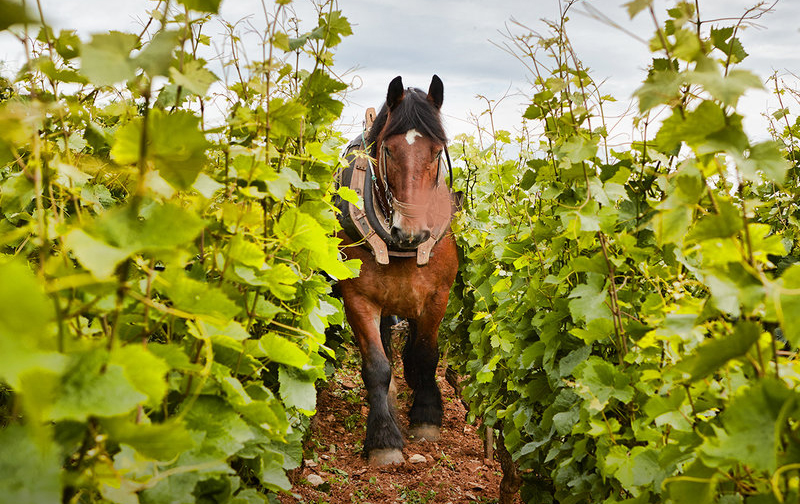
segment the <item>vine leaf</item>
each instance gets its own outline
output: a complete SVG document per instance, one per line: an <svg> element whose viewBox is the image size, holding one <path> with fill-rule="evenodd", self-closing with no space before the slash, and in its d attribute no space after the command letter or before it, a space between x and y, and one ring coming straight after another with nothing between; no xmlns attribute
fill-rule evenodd
<svg viewBox="0 0 800 504"><path fill-rule="evenodd" d="M759 325L753 322L745 321L739 321L731 334L727 336L706 340L697 348L693 354L685 358L676 366L677 370L688 373L690 381L695 381L705 377L721 368L730 360L744 356L761 335L761 329Z"/></svg>
<svg viewBox="0 0 800 504"><path fill-rule="evenodd" d="M175 84L181 86L185 89L201 97L205 96L209 88L218 78L214 73L204 67L202 60L193 60L186 63L181 71L174 67L170 67L168 71L170 76Z"/></svg>
<svg viewBox="0 0 800 504"><path fill-rule="evenodd" d="M114 417L101 420L101 424L108 434L109 438L119 443L124 443L135 449L139 454L152 459L166 461L173 459L182 453L191 449L195 446L195 442L182 420L171 419L159 424L136 424L126 417Z"/></svg>
<svg viewBox="0 0 800 504"><path fill-rule="evenodd" d="M205 12L214 14L218 13L220 5L222 0L178 0L178 2L184 5L189 9L201 12Z"/></svg>
<svg viewBox="0 0 800 504"><path fill-rule="evenodd" d="M719 213L709 214L702 217L698 220L688 235L688 240L702 241L717 238L726 238L734 236L743 229L743 220L741 216L741 210L736 207L733 203L725 199L718 199L717 204Z"/></svg>
<svg viewBox="0 0 800 504"><path fill-rule="evenodd" d="M316 390L313 382L303 377L298 377L296 372L283 368L279 368L280 394L287 406L295 408L309 416L315 412L316 408Z"/></svg>
<svg viewBox="0 0 800 504"><path fill-rule="evenodd" d="M189 111L182 110L171 113L167 113L157 109L151 109L148 119L146 158L166 181L177 189L188 189L193 183L207 161L205 151L210 145L199 128L200 118ZM120 165L135 164L140 161L140 145L142 137L142 118L136 118L119 129L115 135L116 140L111 150L111 158Z"/></svg>
<svg viewBox="0 0 800 504"><path fill-rule="evenodd" d="M264 357L276 362L297 368L302 368L310 362L309 356L295 343L274 333L268 333L260 338L258 345Z"/></svg>
<svg viewBox="0 0 800 504"><path fill-rule="evenodd" d="M627 8L627 10L631 20L639 13L643 10L651 6L654 0L632 0L622 5Z"/></svg>
<svg viewBox="0 0 800 504"><path fill-rule="evenodd" d="M774 314L780 311L781 317L775 317L780 321L784 336L789 342L794 347L800 346L800 265L795 264L789 267L784 273L778 281L777 286L773 292L773 302L769 305Z"/></svg>
<svg viewBox="0 0 800 504"><path fill-rule="evenodd" d="M700 449L708 464L718 464L719 459L736 461L747 465L752 469L772 473L777 469L780 431L780 422L785 421L786 415L796 413L798 397L796 393L774 379L761 379L737 394L722 415L722 428L714 426L716 436L708 436ZM791 411L783 411L786 406Z"/></svg>
<svg viewBox="0 0 800 504"><path fill-rule="evenodd" d="M132 411L137 405L146 401L148 397L136 388L126 376L135 370L128 371L122 365L110 363L109 355L106 351L98 349L73 355L70 363L63 376L63 380L56 392L56 398L49 415L51 420L65 420L86 421L89 416L104 417L117 416Z"/></svg>
<svg viewBox="0 0 800 504"><path fill-rule="evenodd" d="M138 42L138 37L133 34L113 31L103 34L95 34L89 43L84 43L81 48L81 72L94 84L100 86L110 86L122 81L126 81L134 77L136 68L135 62L130 58L130 54Z"/></svg>
<svg viewBox="0 0 800 504"><path fill-rule="evenodd" d="M31 439L23 426L12 424L0 430L0 472L3 476L0 480L0 493L7 502L21 502L38 503L57 502L61 501L60 466L58 451L50 447L43 450Z"/></svg>
<svg viewBox="0 0 800 504"><path fill-rule="evenodd" d="M203 226L203 221L193 213L173 204L153 204L142 209L143 219L131 217L129 208L122 207L106 212L93 221L85 224L84 229L78 228L70 230L63 238L66 247L71 250L79 262L97 278L102 280L110 278L119 264L133 254L148 250L173 252L178 248L191 242L200 232Z"/></svg>
<svg viewBox="0 0 800 504"><path fill-rule="evenodd" d="M179 41L179 32L174 30L159 31L136 58L134 62L152 77L168 75L168 70L171 68L173 52Z"/></svg>
<svg viewBox="0 0 800 504"><path fill-rule="evenodd" d="M181 270L175 272L174 268L170 268L159 276L165 282L158 287L172 302L175 307L187 312L208 318L214 321L224 322L231 319L241 311L240 307L221 290L207 283L189 278Z"/></svg>

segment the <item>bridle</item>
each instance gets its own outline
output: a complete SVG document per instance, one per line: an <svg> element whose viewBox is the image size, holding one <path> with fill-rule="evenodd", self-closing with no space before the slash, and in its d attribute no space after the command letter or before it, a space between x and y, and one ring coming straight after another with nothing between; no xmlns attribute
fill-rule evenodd
<svg viewBox="0 0 800 504"><path fill-rule="evenodd" d="M384 197L382 198L377 190L378 184L374 184L375 192L375 196L381 208L384 212L387 222L391 221L392 216L395 212L404 217L414 219L422 217L426 215L429 209L429 204L416 204L402 201L394 197L388 183L388 171L387 167L388 163L388 150L385 146L381 145L379 156L377 158L377 181L375 175L373 175L373 181L379 182L382 189ZM452 190L452 177L453 179L451 159L445 143L443 150L447 164L449 176L448 188ZM438 157L437 170L435 179L434 190L439 188L441 181L441 172L443 160L440 153Z"/></svg>

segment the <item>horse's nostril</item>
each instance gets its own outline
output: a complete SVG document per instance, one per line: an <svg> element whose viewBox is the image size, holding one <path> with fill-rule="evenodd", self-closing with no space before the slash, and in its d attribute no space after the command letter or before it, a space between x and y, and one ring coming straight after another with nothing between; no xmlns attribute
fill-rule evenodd
<svg viewBox="0 0 800 504"><path fill-rule="evenodd" d="M398 242L403 242L406 236L399 227L393 226L392 225L391 231L391 235L394 240Z"/></svg>
<svg viewBox="0 0 800 504"><path fill-rule="evenodd" d="M420 238L418 243L423 243L427 241L430 237L431 233L429 230L423 230L420 234Z"/></svg>

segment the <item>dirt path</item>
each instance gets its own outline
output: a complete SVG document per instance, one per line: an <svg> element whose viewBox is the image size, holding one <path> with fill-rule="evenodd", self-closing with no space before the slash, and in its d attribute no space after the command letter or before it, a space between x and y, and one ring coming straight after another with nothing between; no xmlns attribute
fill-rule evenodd
<svg viewBox="0 0 800 504"><path fill-rule="evenodd" d="M444 377L444 366L440 365L437 379L443 395L444 411L442 434L439 442L408 442L403 451L406 459L404 464L377 468L369 466L361 455L367 412L363 384L359 372L358 357L353 357L351 363L338 370L330 381L318 394L317 413L312 420L312 434L304 450L305 463L289 475L294 485L293 496L280 496L281 503L395 503L496 503L498 498L501 473L498 461L483 459L483 444L474 426L465 423L465 408ZM409 390L402 379L402 370L395 369L395 377L399 379L398 409L402 428L407 432L407 414Z"/></svg>

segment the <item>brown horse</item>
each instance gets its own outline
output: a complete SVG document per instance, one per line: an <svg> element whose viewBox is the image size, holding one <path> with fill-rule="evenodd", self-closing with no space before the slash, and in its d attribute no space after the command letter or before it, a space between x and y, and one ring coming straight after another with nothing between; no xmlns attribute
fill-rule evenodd
<svg viewBox="0 0 800 504"><path fill-rule="evenodd" d="M341 281L339 285L347 319L357 340L362 358L362 375L368 394L369 410L364 452L371 464L402 463L404 441L395 416L390 389L392 378L390 339L391 315L408 319L408 337L403 353L405 380L414 392L409 415L412 435L418 439L437 440L442 420L442 399L435 376L439 355L437 340L439 325L445 313L449 292L458 268L457 250L449 225L452 214L449 189L444 185L443 157L446 153L446 138L440 116L443 94L443 82L434 75L428 92L412 88L405 89L399 76L389 84L386 102L365 137L365 147L373 160L367 172L374 181L364 200L373 199L389 232L384 234L390 257L388 261L378 261L369 248L358 243L344 231L340 233L343 249L348 259L361 259L361 274L356 278Z"/></svg>

